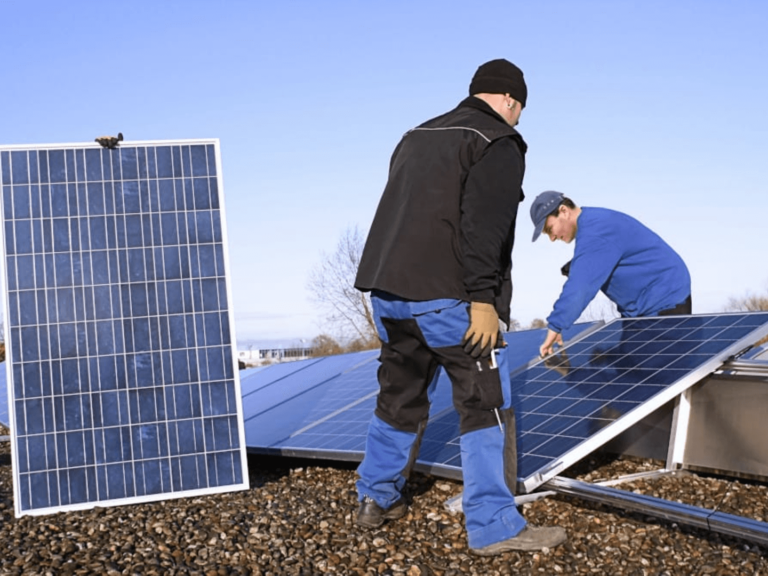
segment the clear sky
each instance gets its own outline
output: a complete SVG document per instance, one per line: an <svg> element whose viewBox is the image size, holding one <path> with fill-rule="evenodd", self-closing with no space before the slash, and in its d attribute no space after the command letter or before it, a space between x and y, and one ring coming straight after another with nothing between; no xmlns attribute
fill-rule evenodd
<svg viewBox="0 0 768 576"><path fill-rule="evenodd" d="M529 206L536 194L547 189L561 190L581 205L611 207L635 216L666 239L686 259L692 275L694 312L721 312L731 298L768 291L766 224L768 215L768 3L763 0L490 0L483 2L443 0L279 0L133 0L129 2L28 0L0 0L0 145L89 142L99 135L123 132L127 141L220 138L236 330L240 343L308 339L322 332L321 318L307 297L307 274L350 225L367 231L384 185L391 151L406 130L455 106L466 94L471 77L482 62L503 56L523 68L530 94L518 128L530 146L514 254L512 315L524 325L548 315L564 281L558 270L572 255L572 246L542 240L532 245Z"/></svg>

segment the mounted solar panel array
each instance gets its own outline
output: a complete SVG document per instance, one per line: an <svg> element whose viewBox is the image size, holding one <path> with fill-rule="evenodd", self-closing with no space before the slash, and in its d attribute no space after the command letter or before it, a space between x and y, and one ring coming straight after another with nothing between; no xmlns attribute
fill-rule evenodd
<svg viewBox="0 0 768 576"><path fill-rule="evenodd" d="M378 390L378 350L291 363L291 367L281 368L289 375L276 378L270 375L272 367L243 381L243 389L253 390L243 400L247 443L249 452L358 461L362 459L368 426L375 407ZM458 433L458 416L453 408L450 381L440 369L430 391L431 406L430 417L417 464L420 470L433 470L445 476L460 478L458 443L453 441ZM538 355L538 347L546 336L544 329L504 334L508 345L503 352L507 366L521 367ZM574 336L593 325L576 325L565 337Z"/></svg>
<svg viewBox="0 0 768 576"><path fill-rule="evenodd" d="M519 480L524 491L530 491L601 446L658 408L717 367L730 356L759 340L761 333L768 333L768 314L746 314L616 320L602 327L590 327L581 333L565 332L565 348L544 360L538 360L538 346L544 339L544 330L509 334L510 350L518 349L529 362L508 362L512 374L512 401L517 416ZM423 468L438 474L455 478L461 478L458 416L452 409L430 419L419 456Z"/></svg>
<svg viewBox="0 0 768 576"><path fill-rule="evenodd" d="M546 330L507 333L506 365L512 374L512 393L518 428L519 481L523 490L529 492L607 442L719 367L723 362L768 334L768 313L748 313L615 320L603 326L578 325L565 334L566 346L555 355L539 361L538 350ZM257 414L245 409L247 445L250 452L359 461L364 454L366 433L378 394L376 357L348 357L316 377L317 360L307 361L303 369L291 368L292 380L284 379L279 399L271 400L262 388L256 386L248 404L259 407ZM451 404L450 382L441 370L431 392L432 406L416 467L445 477L461 478L458 416ZM269 378L269 370L258 373L254 378Z"/></svg>
<svg viewBox="0 0 768 576"><path fill-rule="evenodd" d="M6 320L10 426L12 434L15 504L17 516L235 490L248 487L240 393L230 303L218 140L125 143L113 151L92 145L62 145L0 148Z"/></svg>

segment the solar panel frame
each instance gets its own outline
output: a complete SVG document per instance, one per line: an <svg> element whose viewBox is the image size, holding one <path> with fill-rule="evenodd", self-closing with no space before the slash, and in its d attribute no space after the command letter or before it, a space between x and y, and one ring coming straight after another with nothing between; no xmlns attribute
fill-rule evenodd
<svg viewBox="0 0 768 576"><path fill-rule="evenodd" d="M14 475L14 499L16 516L143 502L247 489L249 484L236 353L219 139L126 142L112 151L90 143L0 146L0 185L2 189L2 266L7 343L6 375ZM160 252L175 249L180 257L179 301L167 296L162 305L150 281L173 277L175 264L167 266ZM40 360L41 396L26 396L20 367ZM116 380L115 391L106 392L113 373L99 372L101 358L115 358L116 374L125 368L126 386ZM169 341L184 333L189 375L185 380L178 370L170 383L162 378L181 367L181 345ZM192 416L183 415L174 395L188 388L193 395ZM108 415L117 419L105 423L108 392L125 402ZM28 405L41 404L42 424L23 417ZM29 353L30 332L37 329L38 347ZM23 257L30 274L19 275L16 267ZM193 319L188 311L175 312L175 307L186 305L195 310ZM161 347L151 348L163 339L159 326L168 333ZM107 446L124 446L118 457ZM203 344L186 345L187 335ZM175 217L176 228L161 226ZM112 320L110 343L105 324ZM192 432L192 448L183 432ZM71 301L62 294L72 291L76 297ZM147 292L142 296L140 282L145 281ZM80 437L84 443L83 453L78 453Z"/></svg>
<svg viewBox="0 0 768 576"><path fill-rule="evenodd" d="M762 345L764 346L757 346L752 348L739 358L745 360L768 360L768 346Z"/></svg>

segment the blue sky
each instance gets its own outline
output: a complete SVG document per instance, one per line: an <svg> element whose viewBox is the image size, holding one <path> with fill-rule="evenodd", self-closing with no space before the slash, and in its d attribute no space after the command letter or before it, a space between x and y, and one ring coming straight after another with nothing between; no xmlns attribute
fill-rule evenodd
<svg viewBox="0 0 768 576"><path fill-rule="evenodd" d="M481 3L428 0L353 1L139 0L131 2L0 0L0 57L2 61L0 145L88 142L98 135L122 131L127 140L220 138L236 330L239 342L297 342L322 333L321 317L307 297L308 273L350 225L367 231L384 184L390 153L405 130L452 107L464 97L476 66L492 58L506 57L524 70L530 94L518 128L530 146L513 260L513 316L523 324L547 316L563 284L558 268L571 257L572 246L531 241L530 202L543 189L561 190L581 205L611 207L635 216L666 239L686 259L692 275L694 312L723 311L730 298L768 291L765 224L768 211L768 42L768 3L761 0L579 0L488 1Z"/></svg>

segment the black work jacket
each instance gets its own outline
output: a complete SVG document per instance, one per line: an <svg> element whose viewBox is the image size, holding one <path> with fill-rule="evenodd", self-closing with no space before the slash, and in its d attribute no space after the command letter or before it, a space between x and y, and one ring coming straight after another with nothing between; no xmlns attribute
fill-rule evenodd
<svg viewBox="0 0 768 576"><path fill-rule="evenodd" d="M523 198L524 155L527 147L521 136L482 100L469 96L452 111L430 120L406 133L396 148L391 159L388 181L378 207L364 248L355 283L359 290L381 290L407 300L420 301L447 298L494 303L501 319L508 323L511 297L511 256L518 205Z"/></svg>

